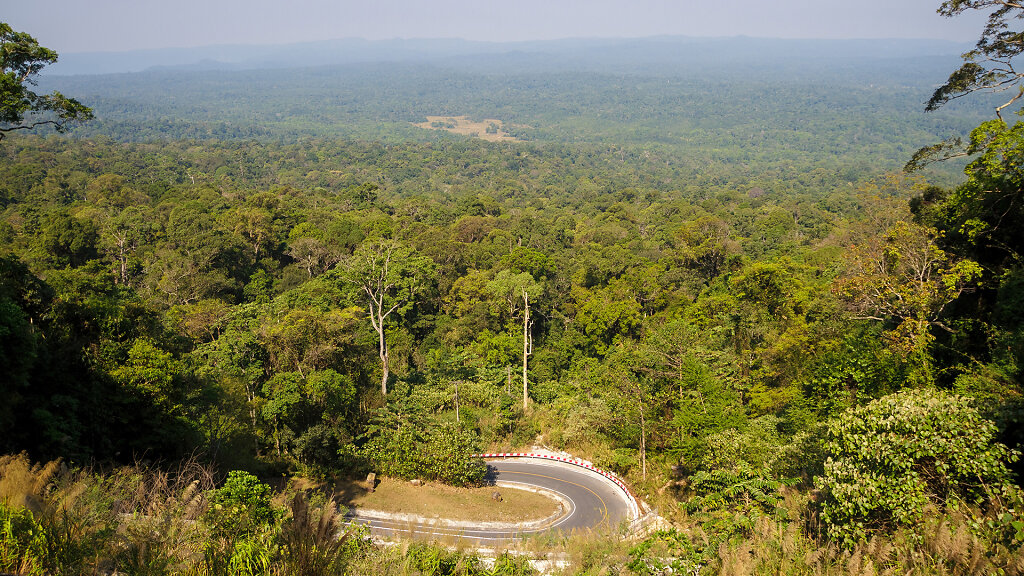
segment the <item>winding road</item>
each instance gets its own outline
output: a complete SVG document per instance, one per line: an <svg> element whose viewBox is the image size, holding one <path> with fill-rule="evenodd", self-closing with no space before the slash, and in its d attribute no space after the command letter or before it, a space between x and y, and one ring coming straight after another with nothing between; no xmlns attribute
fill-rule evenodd
<svg viewBox="0 0 1024 576"><path fill-rule="evenodd" d="M460 540L466 540L475 545L495 545L528 536L549 533L567 533L572 531L618 526L621 522L632 520L630 496L608 479L595 472L567 463L522 458L493 460L488 461L491 477L499 486L535 488L557 493L563 503L563 513L542 525L524 525L483 523L479 525L450 525L440 522L398 520L355 515L354 521L368 526L372 535L382 537L405 536Z"/></svg>

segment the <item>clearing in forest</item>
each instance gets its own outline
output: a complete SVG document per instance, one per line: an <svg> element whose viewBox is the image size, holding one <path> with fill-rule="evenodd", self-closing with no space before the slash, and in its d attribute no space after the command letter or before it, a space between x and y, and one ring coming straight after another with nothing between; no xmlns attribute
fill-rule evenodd
<svg viewBox="0 0 1024 576"><path fill-rule="evenodd" d="M482 139L490 141L513 141L518 139L509 134L502 121L495 119L487 119L477 122L472 121L468 116L427 116L427 122L414 123L415 126L426 129L444 130L453 133Z"/></svg>

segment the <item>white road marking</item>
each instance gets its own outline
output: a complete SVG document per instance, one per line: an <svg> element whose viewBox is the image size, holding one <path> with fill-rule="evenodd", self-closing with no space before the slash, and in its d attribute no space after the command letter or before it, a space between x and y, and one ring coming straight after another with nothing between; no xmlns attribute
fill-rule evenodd
<svg viewBox="0 0 1024 576"><path fill-rule="evenodd" d="M533 486L545 489L558 494L566 500L570 502L571 508L568 514L554 524L543 529L525 530L519 532L521 533L535 533L554 528L566 521L575 514L577 506L574 500L568 495L564 493L545 486L536 485L523 482L511 481L503 481L504 483L511 484L518 484L526 486Z"/></svg>
<svg viewBox="0 0 1024 576"><path fill-rule="evenodd" d="M468 527L446 527L428 523L416 523L406 520L395 520L379 518L360 518L357 513L352 522L366 526L370 529L389 534L403 533L415 536L419 534L497 542L513 540L519 537L550 531L562 525L575 515L578 505L569 495L549 487L523 482L503 480L503 483L533 486L556 493L570 503L570 512L553 524L542 528L519 530L488 529L483 527L472 528ZM532 460L529 464L562 469L569 470L559 463L541 460ZM593 490L580 484L559 478L549 477L554 480L579 486L589 491L604 504L603 499ZM509 474L531 475L526 472L518 472L509 470ZM589 478L595 477L585 473L581 476ZM580 474L580 470L572 470L572 473ZM606 520L608 512L606 507L604 515ZM597 475L603 480L608 481L606 477Z"/></svg>

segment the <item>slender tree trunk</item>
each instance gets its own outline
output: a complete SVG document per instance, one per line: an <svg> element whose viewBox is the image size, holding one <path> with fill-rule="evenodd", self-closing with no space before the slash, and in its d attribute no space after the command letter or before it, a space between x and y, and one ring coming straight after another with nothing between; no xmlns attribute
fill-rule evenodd
<svg viewBox="0 0 1024 576"><path fill-rule="evenodd" d="M127 231L122 231L119 233L113 233L118 250L118 254L117 258L120 266L120 283L126 285L128 284L127 267L127 259L129 254L128 243L129 243Z"/></svg>
<svg viewBox="0 0 1024 576"><path fill-rule="evenodd" d="M370 295L370 314L371 323L378 334L379 340L379 355L382 365L382 374L381 387L382 395L386 396L387 392L387 383L389 375L389 352L387 344L384 324L385 316L382 310L383 302L376 299L369 289L366 289L367 294Z"/></svg>
<svg viewBox="0 0 1024 576"><path fill-rule="evenodd" d="M274 434L275 446L277 454L280 457L282 454L280 439L279 426L278 422L278 418L275 414L274 425Z"/></svg>
<svg viewBox="0 0 1024 576"><path fill-rule="evenodd" d="M640 412L641 444L641 459L642 477L645 482L646 480L647 471L646 462L646 427L643 402L642 393L638 395Z"/></svg>
<svg viewBox="0 0 1024 576"><path fill-rule="evenodd" d="M389 376L389 353L384 332L382 327L379 331L379 352L382 365L382 374L381 387L382 395L387 395L387 383Z"/></svg>
<svg viewBox="0 0 1024 576"><path fill-rule="evenodd" d="M120 268L120 276L121 284L127 285L127 257L123 252L119 258Z"/></svg>
<svg viewBox="0 0 1024 576"><path fill-rule="evenodd" d="M257 430L257 417L255 407L255 393L249 381L245 381L245 389L247 398L248 410L252 426L252 430ZM260 455L261 449L258 442L257 445L257 455Z"/></svg>
<svg viewBox="0 0 1024 576"><path fill-rule="evenodd" d="M523 290L524 310L524 325L523 348L522 374L523 384L523 409L526 410L528 405L528 376L527 372L528 366L528 357L531 353L530 346L530 335L529 331L530 325L530 311L527 291Z"/></svg>

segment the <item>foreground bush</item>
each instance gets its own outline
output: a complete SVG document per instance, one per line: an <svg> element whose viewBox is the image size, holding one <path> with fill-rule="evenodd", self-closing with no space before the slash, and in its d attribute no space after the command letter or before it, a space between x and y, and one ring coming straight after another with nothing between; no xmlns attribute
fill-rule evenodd
<svg viewBox="0 0 1024 576"><path fill-rule="evenodd" d="M283 575L325 576L346 574L350 560L369 551L361 530L346 525L333 500L313 506L302 493L294 496L288 509L273 504L271 488L247 473L234 471L221 488L215 488L209 470L187 463L173 473L127 468L102 476L57 465L33 465L25 455L0 457L0 572L24 576L104 574L153 575L187 574L196 576Z"/></svg>
<svg viewBox="0 0 1024 576"><path fill-rule="evenodd" d="M963 398L927 390L913 390L890 395L845 413L829 425L826 447L830 455L825 461L824 474L815 482L823 494L821 515L830 537L848 547L867 538L870 532L920 524L926 507L931 503L941 508L979 505L995 497L1010 485L1010 474L1005 463L1017 459L1017 454L996 441L997 429Z"/></svg>
<svg viewBox="0 0 1024 576"><path fill-rule="evenodd" d="M39 561L44 552L43 530L29 510L8 507L4 502L0 501L0 573L33 574L42 574L42 568Z"/></svg>

